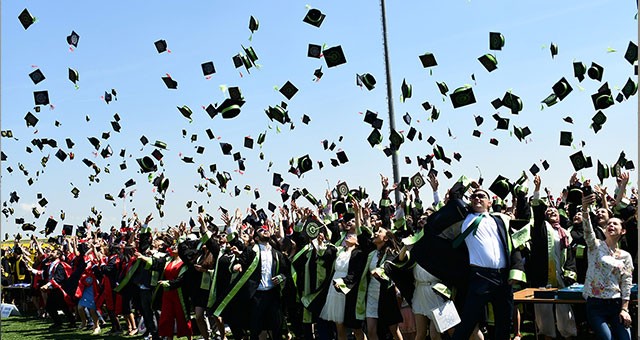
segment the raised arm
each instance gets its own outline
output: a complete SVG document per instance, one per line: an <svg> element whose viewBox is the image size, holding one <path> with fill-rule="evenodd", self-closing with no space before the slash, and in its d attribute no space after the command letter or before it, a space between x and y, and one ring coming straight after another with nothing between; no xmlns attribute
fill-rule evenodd
<svg viewBox="0 0 640 340"><path fill-rule="evenodd" d="M583 197L582 204L583 222L584 236L587 246L591 249L595 249L600 241L596 237L595 233L591 224L591 219L589 218L589 214L591 210L591 206L595 201L595 196L596 195L593 194Z"/></svg>

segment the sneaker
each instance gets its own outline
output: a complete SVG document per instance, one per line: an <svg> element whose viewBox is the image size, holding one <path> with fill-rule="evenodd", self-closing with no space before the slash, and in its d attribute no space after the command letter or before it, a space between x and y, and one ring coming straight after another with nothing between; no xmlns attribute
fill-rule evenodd
<svg viewBox="0 0 640 340"><path fill-rule="evenodd" d="M101 332L101 328L99 327L97 327L93 330L92 335L99 335Z"/></svg>

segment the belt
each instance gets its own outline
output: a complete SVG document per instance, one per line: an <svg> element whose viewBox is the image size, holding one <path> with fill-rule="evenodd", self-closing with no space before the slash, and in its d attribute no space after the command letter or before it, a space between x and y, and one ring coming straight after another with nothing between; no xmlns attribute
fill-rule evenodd
<svg viewBox="0 0 640 340"><path fill-rule="evenodd" d="M497 268L499 269L494 268L482 267L474 265L470 265L471 270L477 271L480 272L487 272L501 274L508 273L510 269L506 268Z"/></svg>

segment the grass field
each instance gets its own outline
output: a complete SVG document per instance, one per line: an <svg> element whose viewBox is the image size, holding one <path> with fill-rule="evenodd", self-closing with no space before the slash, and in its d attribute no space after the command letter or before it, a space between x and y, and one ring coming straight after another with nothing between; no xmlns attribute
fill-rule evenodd
<svg viewBox="0 0 640 340"><path fill-rule="evenodd" d="M11 316L10 318L2 320L0 324L0 332L2 340L25 340L29 339L40 340L63 340L104 339L142 339L142 335L130 336L107 336L106 334L109 330L109 326L102 329L102 334L98 336L91 335L91 331L83 331L66 327L66 323L62 328L55 331L49 331L50 321L33 317ZM535 339L534 334L527 332L523 332L522 340L531 340ZM532 325L528 322L522 327L528 330ZM194 340L200 337L194 336ZM227 338L232 340L232 337Z"/></svg>
<svg viewBox="0 0 640 340"><path fill-rule="evenodd" d="M99 339L143 339L142 335L131 336L105 336L109 330L109 326L102 329L102 335L91 335L91 331L84 331L68 328L66 323L61 329L53 331L48 330L51 324L51 320L42 319L31 317L12 316L2 320L0 326L1 340L24 340L29 339L40 340L66 340Z"/></svg>

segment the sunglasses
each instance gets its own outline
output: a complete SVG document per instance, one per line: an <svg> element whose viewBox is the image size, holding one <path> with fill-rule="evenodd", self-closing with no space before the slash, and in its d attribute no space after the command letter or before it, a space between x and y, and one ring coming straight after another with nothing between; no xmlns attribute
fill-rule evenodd
<svg viewBox="0 0 640 340"><path fill-rule="evenodd" d="M483 194L472 194L470 197L470 199L488 199L488 196L487 196Z"/></svg>

